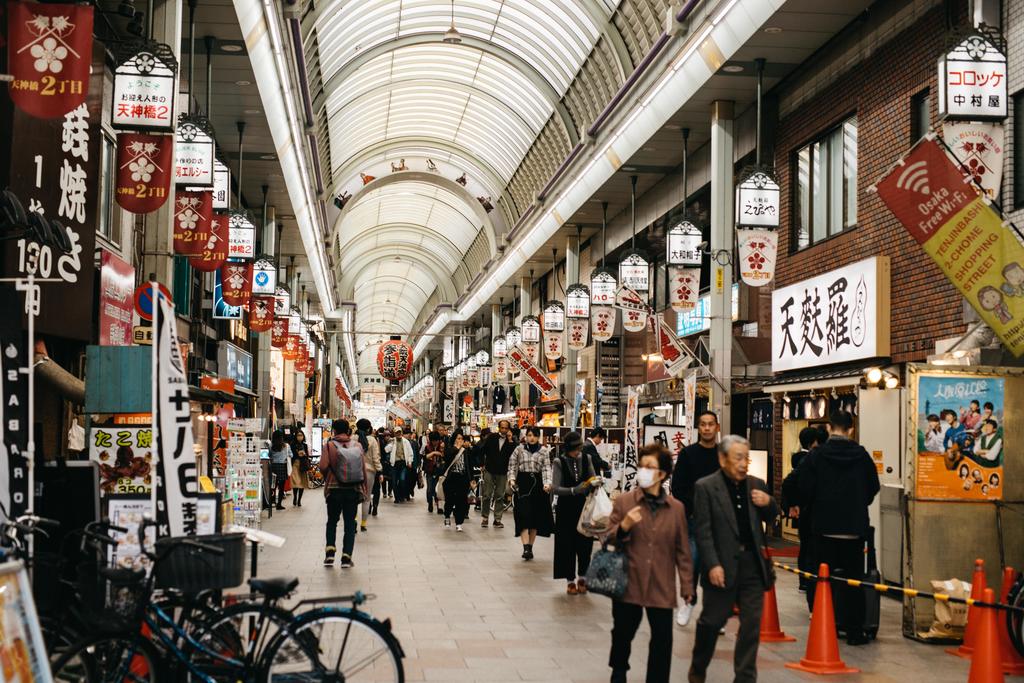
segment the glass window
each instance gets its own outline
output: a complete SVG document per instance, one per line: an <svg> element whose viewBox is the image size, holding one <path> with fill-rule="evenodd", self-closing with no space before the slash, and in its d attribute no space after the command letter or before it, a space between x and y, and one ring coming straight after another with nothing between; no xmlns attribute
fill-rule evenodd
<svg viewBox="0 0 1024 683"><path fill-rule="evenodd" d="M911 145L915 143L930 130L929 94L929 89L926 88L911 97L911 132L910 139Z"/></svg>
<svg viewBox="0 0 1024 683"><path fill-rule="evenodd" d="M113 197L116 175L114 166L116 161L116 149L113 139L103 134L101 139L100 180L99 213L99 221L98 232L109 241L116 244L120 235L115 235L115 210L116 204Z"/></svg>
<svg viewBox="0 0 1024 683"><path fill-rule="evenodd" d="M818 139L797 150L795 155L794 226L796 249L802 249L855 226L857 222L857 117L852 117Z"/></svg>

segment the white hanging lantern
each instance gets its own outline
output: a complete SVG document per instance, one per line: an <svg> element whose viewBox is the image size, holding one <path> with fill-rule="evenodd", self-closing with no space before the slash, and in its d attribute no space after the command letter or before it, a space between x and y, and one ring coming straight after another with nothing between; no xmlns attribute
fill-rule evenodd
<svg viewBox="0 0 1024 683"><path fill-rule="evenodd" d="M649 290L650 282L650 265L642 251L633 250L625 253L619 265L619 282L639 292L645 292Z"/></svg>
<svg viewBox="0 0 1024 683"><path fill-rule="evenodd" d="M561 301L550 301L544 309L543 318L543 326L545 332L559 332L565 329L565 308Z"/></svg>
<svg viewBox="0 0 1024 683"><path fill-rule="evenodd" d="M780 188L769 169L761 167L751 167L736 186L736 226L748 227L778 228L780 223L780 203L781 195Z"/></svg>
<svg viewBox="0 0 1024 683"><path fill-rule="evenodd" d="M671 228L667 233L666 246L666 263L671 266L701 266L701 246L703 239L700 229L691 222L684 219Z"/></svg>
<svg viewBox="0 0 1024 683"><path fill-rule="evenodd" d="M615 295L618 285L615 272L607 268L597 268L592 274L590 289L591 302L593 306L606 305L612 305L615 299Z"/></svg>
<svg viewBox="0 0 1024 683"><path fill-rule="evenodd" d="M540 321L536 316L531 315L523 317L521 323L522 343L539 343L540 339Z"/></svg>
<svg viewBox="0 0 1024 683"><path fill-rule="evenodd" d="M507 348L510 349L519 345L522 340L522 333L519 327L513 326L506 331L505 337Z"/></svg>
<svg viewBox="0 0 1024 683"><path fill-rule="evenodd" d="M596 306L592 308L591 327L591 332L594 340L602 342L607 341L612 337L615 331L617 316L617 309L611 306Z"/></svg>
<svg viewBox="0 0 1024 683"><path fill-rule="evenodd" d="M581 284L574 284L569 286L566 292L566 316L570 319L585 319L589 318L590 312L590 292L588 286Z"/></svg>
<svg viewBox="0 0 1024 683"><path fill-rule="evenodd" d="M545 358L549 360L557 360L561 358L563 354L564 333L561 331L546 331L544 335L544 350Z"/></svg>
<svg viewBox="0 0 1024 683"><path fill-rule="evenodd" d="M494 358L504 358L507 354L507 343L505 337L496 337L493 342L492 350Z"/></svg>

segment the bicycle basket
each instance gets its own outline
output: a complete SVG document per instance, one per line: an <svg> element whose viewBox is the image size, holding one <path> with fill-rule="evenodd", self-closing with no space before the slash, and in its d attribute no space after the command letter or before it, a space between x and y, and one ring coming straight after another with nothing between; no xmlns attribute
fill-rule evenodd
<svg viewBox="0 0 1024 683"><path fill-rule="evenodd" d="M94 562L84 562L78 565L77 578L77 586L82 608L80 616L90 627L104 632L115 631L125 631L137 628L141 617L141 609L146 602L146 571L132 569L101 566Z"/></svg>
<svg viewBox="0 0 1024 683"><path fill-rule="evenodd" d="M156 543L157 554L161 559L156 563L155 578L158 587L176 589L186 593L195 593L205 590L218 590L236 587L244 583L245 563L245 535L241 533L196 536L187 538L208 545L217 546L225 550L221 556L203 549L177 543L180 539L172 537L158 539Z"/></svg>

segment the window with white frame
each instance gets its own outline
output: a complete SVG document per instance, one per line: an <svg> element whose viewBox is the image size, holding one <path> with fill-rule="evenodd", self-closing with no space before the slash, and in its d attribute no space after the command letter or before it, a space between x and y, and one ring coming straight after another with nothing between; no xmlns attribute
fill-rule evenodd
<svg viewBox="0 0 1024 683"><path fill-rule="evenodd" d="M795 155L794 220L795 244L797 249L803 249L857 225L857 120L854 116L845 120L838 126L798 150Z"/></svg>

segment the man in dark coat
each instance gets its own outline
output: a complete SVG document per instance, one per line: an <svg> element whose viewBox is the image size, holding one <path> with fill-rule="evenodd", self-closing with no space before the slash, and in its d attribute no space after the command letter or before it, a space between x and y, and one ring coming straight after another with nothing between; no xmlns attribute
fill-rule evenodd
<svg viewBox="0 0 1024 683"><path fill-rule="evenodd" d="M501 419L498 424L498 433L489 435L482 444L481 479L480 486L481 496L480 500L482 520L481 527L488 527L490 513L493 508L495 529L505 527L501 521L505 506L505 495L508 483L507 474L510 458L518 443L512 436L510 421Z"/></svg>
<svg viewBox="0 0 1024 683"><path fill-rule="evenodd" d="M799 434L801 450L791 454L791 471L782 482L782 496L784 511L792 521L793 527L797 529L800 543L798 562L798 567L804 571L814 573L818 568L814 566L813 535L811 529L813 524L812 509L808 502L802 499L799 489L799 468L811 451L818 446L820 434L816 427L809 426L802 429ZM799 589L806 592L810 581L801 576L799 580ZM807 592L809 610L813 610L812 594Z"/></svg>
<svg viewBox="0 0 1024 683"><path fill-rule="evenodd" d="M821 563L828 564L832 574L839 570L846 578L860 580L864 578L864 543L870 528L868 507L881 488L875 463L865 449L852 439L853 415L838 411L830 418L830 437L809 455L799 468L799 487L802 500L814 510L812 523L814 560L815 568ZM842 595L843 613L837 615L837 627L846 632L848 645L859 645L869 642L864 632L865 604L861 589L842 584L835 587ZM814 582L807 592L813 596Z"/></svg>
<svg viewBox="0 0 1024 683"><path fill-rule="evenodd" d="M610 465L602 459L597 448L605 440L606 436L605 430L599 426L589 430L588 436L583 445L582 452L585 456L589 456L596 472L604 476L610 476Z"/></svg>

